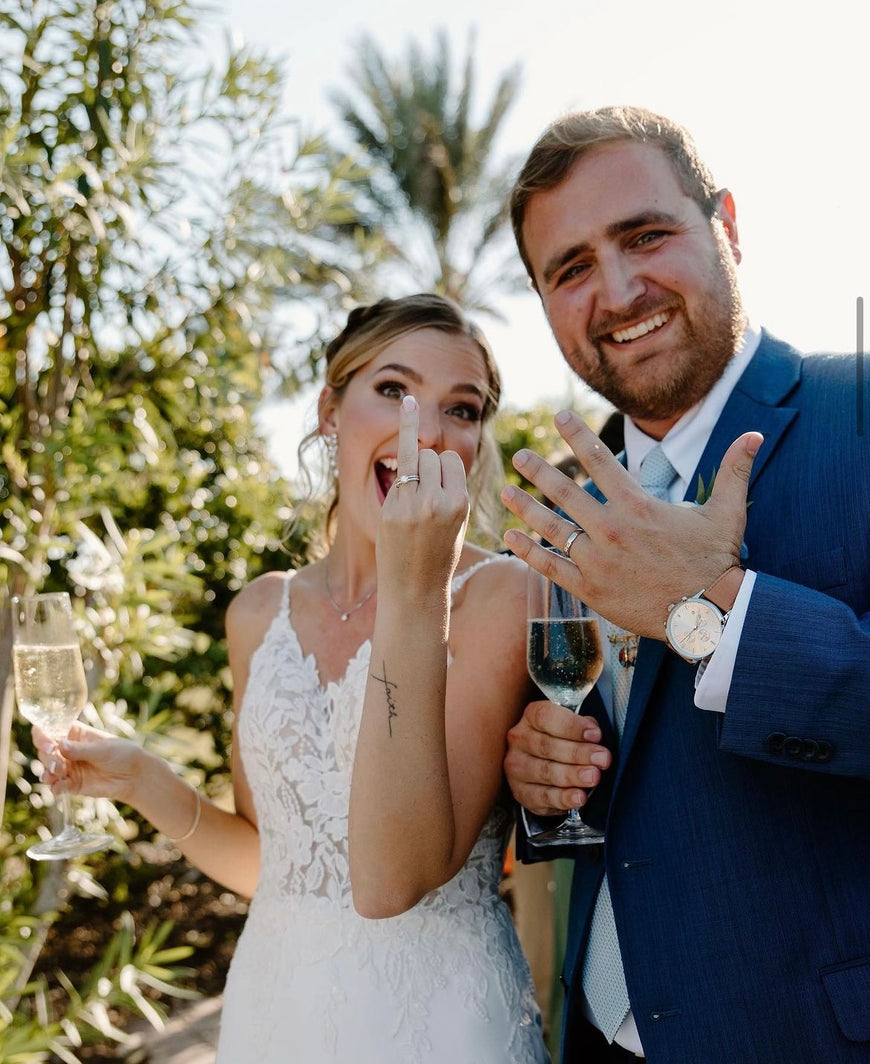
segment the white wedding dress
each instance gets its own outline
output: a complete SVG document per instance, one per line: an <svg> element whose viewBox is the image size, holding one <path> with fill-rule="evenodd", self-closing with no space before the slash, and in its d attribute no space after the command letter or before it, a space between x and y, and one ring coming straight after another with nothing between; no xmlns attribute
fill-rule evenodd
<svg viewBox="0 0 870 1064"><path fill-rule="evenodd" d="M499 808L490 817L465 866L452 880L397 918L366 921L353 908L348 872L347 817L352 766L371 649L367 640L350 661L343 679L321 686L313 654L304 659L290 617L288 575L280 609L253 658L239 722L241 753L258 814L261 848L260 880L227 979L217 1064L515 1064L541 1064L547 1060L531 978L508 911L498 892L510 815ZM454 581L453 594L476 567ZM420 831L426 831L426 812L420 809Z"/></svg>

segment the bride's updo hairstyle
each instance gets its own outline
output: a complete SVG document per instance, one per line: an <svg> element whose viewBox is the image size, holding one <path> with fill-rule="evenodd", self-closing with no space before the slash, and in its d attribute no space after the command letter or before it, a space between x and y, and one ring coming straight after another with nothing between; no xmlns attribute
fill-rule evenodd
<svg viewBox="0 0 870 1064"><path fill-rule="evenodd" d="M501 469L500 455L492 432L492 422L501 394L501 380L491 349L483 333L451 300L437 294L422 293L394 299L382 299L372 304L357 307L350 312L345 327L325 348L326 369L325 384L331 387L338 402L354 375L389 345L406 335L422 329L436 329L449 334L467 337L478 347L485 366L488 386L481 417L481 438L477 456L469 478L469 490L476 527L486 534L497 538L499 534L496 506L495 480ZM318 427L303 437L298 450L299 465L312 492L314 482L305 459L306 452L319 441L325 444ZM338 479L330 473L328 486L330 499L326 516L326 534L331 538L339 491Z"/></svg>

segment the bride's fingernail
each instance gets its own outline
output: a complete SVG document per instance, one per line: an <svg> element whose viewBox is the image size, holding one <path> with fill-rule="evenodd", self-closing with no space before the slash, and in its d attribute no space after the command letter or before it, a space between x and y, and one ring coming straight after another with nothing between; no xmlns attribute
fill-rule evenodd
<svg viewBox="0 0 870 1064"><path fill-rule="evenodd" d="M402 409L408 412L412 412L416 407L416 399L411 395L405 395L402 400Z"/></svg>
<svg viewBox="0 0 870 1064"><path fill-rule="evenodd" d="M48 769L50 773L55 773L57 768L58 763L56 759L52 758L48 764Z"/></svg>

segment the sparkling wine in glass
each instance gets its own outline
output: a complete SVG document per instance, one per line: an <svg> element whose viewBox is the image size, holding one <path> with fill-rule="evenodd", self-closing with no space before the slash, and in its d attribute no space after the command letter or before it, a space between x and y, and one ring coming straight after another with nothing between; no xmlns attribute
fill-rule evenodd
<svg viewBox="0 0 870 1064"><path fill-rule="evenodd" d="M17 705L22 716L58 742L65 737L87 702L87 685L69 597L67 593L49 593L29 596L20 596L12 598L13 664ZM63 829L59 834L29 847L27 855L38 860L59 860L90 853L109 847L113 836L103 833L84 833L73 824L69 793L62 793Z"/></svg>
<svg viewBox="0 0 870 1064"><path fill-rule="evenodd" d="M602 636L598 617L587 605L575 598L553 581L530 567L528 573L527 595L528 621L527 663L530 676L539 688L553 701L579 714L583 702L602 672L603 664ZM553 845L600 843L604 837L602 832L584 823L579 809L571 809L563 821L554 828L534 835L530 842L537 847Z"/></svg>

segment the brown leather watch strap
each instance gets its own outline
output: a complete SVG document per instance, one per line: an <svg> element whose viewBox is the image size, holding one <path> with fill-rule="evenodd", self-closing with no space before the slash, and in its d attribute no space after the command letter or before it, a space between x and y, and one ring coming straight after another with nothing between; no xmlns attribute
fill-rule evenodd
<svg viewBox="0 0 870 1064"><path fill-rule="evenodd" d="M743 580L744 570L739 565L733 565L701 592L702 596L714 604L724 613L728 613L732 608L739 592Z"/></svg>

